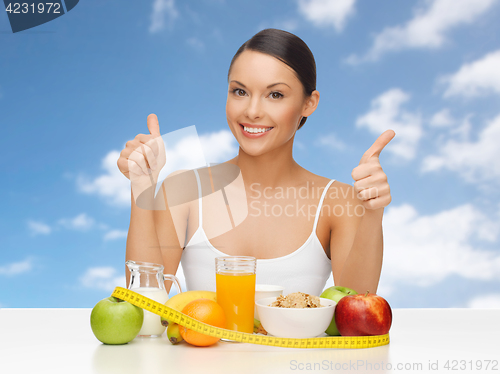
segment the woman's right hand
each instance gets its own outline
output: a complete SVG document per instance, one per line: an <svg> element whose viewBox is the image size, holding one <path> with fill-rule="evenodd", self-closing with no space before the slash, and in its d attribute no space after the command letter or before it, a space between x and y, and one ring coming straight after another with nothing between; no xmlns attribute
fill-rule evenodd
<svg viewBox="0 0 500 374"><path fill-rule="evenodd" d="M134 139L127 142L125 147L120 154L117 164L119 169L131 182L132 191L136 202L138 197L146 190L150 190L155 191L159 174L166 162L165 147L160 132L158 120L156 114L150 114L147 119L147 124L150 134L138 134Z"/></svg>

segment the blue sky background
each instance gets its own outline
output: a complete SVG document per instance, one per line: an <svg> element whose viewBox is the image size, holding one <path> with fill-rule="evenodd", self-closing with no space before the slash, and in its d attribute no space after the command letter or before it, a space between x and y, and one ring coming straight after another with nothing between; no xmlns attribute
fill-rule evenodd
<svg viewBox="0 0 500 374"><path fill-rule="evenodd" d="M351 184L351 170L379 134L391 127L398 135L382 153L381 161L390 181L393 199L384 216L385 258L379 293L395 307L500 307L500 217L499 213L500 155L500 0L387 0L383 2L347 0L245 1L204 0L196 1L152 0L138 2L108 1L81 1L71 12L49 23L12 35L7 14L0 15L0 124L3 138L0 154L1 185L0 244L0 307L89 307L110 294L115 285L124 286L124 256L130 209L128 180L119 173L115 163L125 142L139 133L147 133L146 118L149 113L157 113L162 134L195 124L210 162L218 162L233 158L238 146L228 131L225 114L227 68L233 55L242 43L266 26L293 31L305 41L316 56L320 107L297 134L294 154L298 163L315 173Z"/></svg>

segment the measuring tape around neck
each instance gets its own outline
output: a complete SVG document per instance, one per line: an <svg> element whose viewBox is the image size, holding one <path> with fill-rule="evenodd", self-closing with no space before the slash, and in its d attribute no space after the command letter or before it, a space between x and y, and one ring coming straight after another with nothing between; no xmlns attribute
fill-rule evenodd
<svg viewBox="0 0 500 374"><path fill-rule="evenodd" d="M284 338L239 332L216 327L204 323L194 319L182 313L146 297L130 290L117 286L111 296L131 303L136 306L165 318L171 321L194 331L207 335L233 341L254 344L292 348L340 348L344 349L363 348L367 348L387 345L389 342L389 334L373 336L335 336L308 338L304 339L292 338Z"/></svg>

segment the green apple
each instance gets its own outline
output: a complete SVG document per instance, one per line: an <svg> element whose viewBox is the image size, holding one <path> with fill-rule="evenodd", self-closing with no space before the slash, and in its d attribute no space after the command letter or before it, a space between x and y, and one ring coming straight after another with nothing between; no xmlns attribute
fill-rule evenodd
<svg viewBox="0 0 500 374"><path fill-rule="evenodd" d="M142 326L144 317L144 310L130 303L111 296L100 301L96 304L92 310L90 320L92 331L98 340L105 344L126 344L135 338L139 332Z"/></svg>
<svg viewBox="0 0 500 374"><path fill-rule="evenodd" d="M355 295L358 293L354 290L346 287L337 286L333 286L324 290L320 297L332 300L338 303L344 296L351 295ZM325 332L329 335L334 336L338 336L341 334L337 328L335 321L335 316L334 316L329 326Z"/></svg>

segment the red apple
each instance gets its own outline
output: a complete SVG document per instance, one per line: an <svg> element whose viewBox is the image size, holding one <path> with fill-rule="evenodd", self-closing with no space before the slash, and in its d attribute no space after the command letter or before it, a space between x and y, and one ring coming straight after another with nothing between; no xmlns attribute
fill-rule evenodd
<svg viewBox="0 0 500 374"><path fill-rule="evenodd" d="M392 322L392 311L387 301L378 295L367 292L366 294L351 295L345 296L341 299L336 306L334 318L338 329L342 336L358 336L381 335L388 333Z"/></svg>

